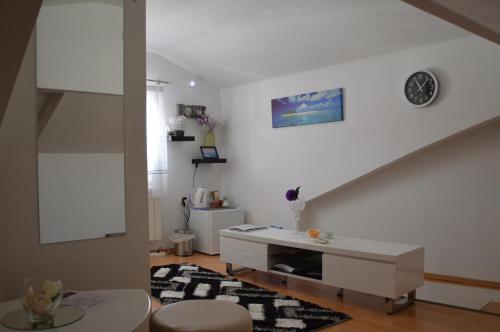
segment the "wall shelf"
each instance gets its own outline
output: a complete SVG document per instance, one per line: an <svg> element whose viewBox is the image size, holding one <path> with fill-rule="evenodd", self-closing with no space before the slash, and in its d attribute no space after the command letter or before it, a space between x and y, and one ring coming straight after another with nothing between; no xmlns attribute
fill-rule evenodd
<svg viewBox="0 0 500 332"><path fill-rule="evenodd" d="M167 141L169 142L186 141L195 141L195 137L193 136L174 136L168 135L167 137Z"/></svg>
<svg viewBox="0 0 500 332"><path fill-rule="evenodd" d="M204 164L221 163L227 163L227 159L223 158L214 159L216 158L212 159L192 159L192 164L195 164L197 168L199 164Z"/></svg>

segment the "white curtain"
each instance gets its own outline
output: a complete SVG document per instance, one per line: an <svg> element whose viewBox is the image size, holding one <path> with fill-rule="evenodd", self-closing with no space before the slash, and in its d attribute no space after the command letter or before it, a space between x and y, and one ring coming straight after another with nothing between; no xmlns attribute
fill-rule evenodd
<svg viewBox="0 0 500 332"><path fill-rule="evenodd" d="M147 151L148 181L150 194L154 197L160 197L164 195L165 191L167 167L167 121L162 99L162 95L163 87L147 86Z"/></svg>

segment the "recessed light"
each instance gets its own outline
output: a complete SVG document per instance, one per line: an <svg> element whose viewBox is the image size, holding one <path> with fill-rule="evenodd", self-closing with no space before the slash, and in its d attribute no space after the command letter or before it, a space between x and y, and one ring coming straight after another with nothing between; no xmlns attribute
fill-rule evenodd
<svg viewBox="0 0 500 332"><path fill-rule="evenodd" d="M194 88L196 86L197 82L195 80L191 80L189 83L189 87Z"/></svg>

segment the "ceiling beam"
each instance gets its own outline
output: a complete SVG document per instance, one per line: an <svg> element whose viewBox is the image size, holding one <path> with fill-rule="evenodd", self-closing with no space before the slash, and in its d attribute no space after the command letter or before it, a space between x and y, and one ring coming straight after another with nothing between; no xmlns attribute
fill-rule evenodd
<svg viewBox="0 0 500 332"><path fill-rule="evenodd" d="M23 59L26 48L35 25L42 0L19 1L5 0L0 0L0 47L1 51L0 60L0 71L1 75L0 84L0 127L7 108L8 103Z"/></svg>
<svg viewBox="0 0 500 332"><path fill-rule="evenodd" d="M465 0L401 0L426 12L438 17L495 43L500 44L500 1L496 0L479 0L475 1Z"/></svg>

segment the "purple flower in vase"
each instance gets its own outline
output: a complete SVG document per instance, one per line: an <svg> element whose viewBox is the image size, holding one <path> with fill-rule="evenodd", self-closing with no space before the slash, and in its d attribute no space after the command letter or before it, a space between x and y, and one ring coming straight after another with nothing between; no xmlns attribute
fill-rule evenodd
<svg viewBox="0 0 500 332"><path fill-rule="evenodd" d="M212 118L206 114L202 113L196 118L196 122L199 126L208 131L212 131L218 127L223 125L224 121L223 120L219 120Z"/></svg>
<svg viewBox="0 0 500 332"><path fill-rule="evenodd" d="M298 199L299 194L300 186L295 189L290 189L287 191L285 196L288 201L294 201Z"/></svg>

